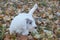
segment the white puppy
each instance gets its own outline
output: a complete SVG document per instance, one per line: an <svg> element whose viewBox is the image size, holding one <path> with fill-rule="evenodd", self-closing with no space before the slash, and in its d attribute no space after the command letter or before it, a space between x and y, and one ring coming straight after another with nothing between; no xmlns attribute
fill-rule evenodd
<svg viewBox="0 0 60 40"><path fill-rule="evenodd" d="M22 13L21 15L21 13L15 17L12 21L9 29L10 33L10 34L17 33L24 35L28 35L29 33L29 31L31 31L35 30L36 25L35 22L34 18L32 16L34 12L38 7L38 5L36 3L33 8L30 10L28 14L26 13Z"/></svg>

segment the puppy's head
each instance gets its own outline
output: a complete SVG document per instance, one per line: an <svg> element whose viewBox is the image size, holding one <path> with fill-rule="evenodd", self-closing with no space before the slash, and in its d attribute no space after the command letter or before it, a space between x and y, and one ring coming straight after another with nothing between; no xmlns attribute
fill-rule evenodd
<svg viewBox="0 0 60 40"><path fill-rule="evenodd" d="M33 18L29 19L31 18L27 18L26 21L27 28L30 32L36 29L37 27L37 26L34 19Z"/></svg>

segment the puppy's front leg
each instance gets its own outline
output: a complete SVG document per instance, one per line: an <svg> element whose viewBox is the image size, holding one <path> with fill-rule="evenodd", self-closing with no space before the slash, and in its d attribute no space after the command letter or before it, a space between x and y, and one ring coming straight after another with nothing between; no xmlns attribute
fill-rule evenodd
<svg viewBox="0 0 60 40"><path fill-rule="evenodd" d="M28 35L29 33L29 31L28 30L24 30L22 33L22 35Z"/></svg>

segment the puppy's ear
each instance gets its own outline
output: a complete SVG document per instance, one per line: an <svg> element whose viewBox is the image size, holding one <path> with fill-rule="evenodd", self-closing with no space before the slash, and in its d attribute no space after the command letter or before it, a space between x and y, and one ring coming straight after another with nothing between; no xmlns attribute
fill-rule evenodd
<svg viewBox="0 0 60 40"><path fill-rule="evenodd" d="M26 21L27 24L32 24L32 20L31 20L27 18Z"/></svg>

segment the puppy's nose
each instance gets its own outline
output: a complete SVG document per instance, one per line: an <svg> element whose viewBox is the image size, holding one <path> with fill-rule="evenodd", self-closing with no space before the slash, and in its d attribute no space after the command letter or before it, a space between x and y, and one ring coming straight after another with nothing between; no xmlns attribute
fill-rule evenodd
<svg viewBox="0 0 60 40"><path fill-rule="evenodd" d="M34 28L37 29L37 27Z"/></svg>
<svg viewBox="0 0 60 40"><path fill-rule="evenodd" d="M28 33L31 34L31 32Z"/></svg>

